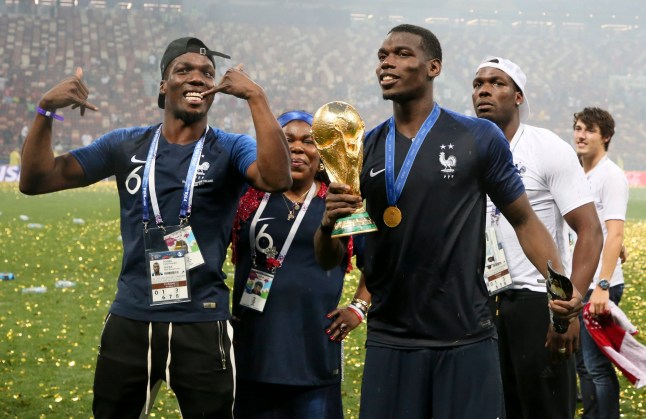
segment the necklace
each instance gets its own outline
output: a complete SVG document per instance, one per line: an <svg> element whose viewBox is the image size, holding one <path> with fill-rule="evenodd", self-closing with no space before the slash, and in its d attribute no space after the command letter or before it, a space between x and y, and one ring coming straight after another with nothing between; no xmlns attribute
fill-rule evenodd
<svg viewBox="0 0 646 419"><path fill-rule="evenodd" d="M309 188L305 193L300 196L295 202L288 198L286 198L285 194L282 194L282 197L288 210L288 214L287 219L289 221L293 220L295 217L295 212L299 210L302 204L302 201L309 191ZM291 209L289 204L289 203L291 203Z"/></svg>
<svg viewBox="0 0 646 419"><path fill-rule="evenodd" d="M295 210L296 205L290 200L291 205L292 204L291 209L288 203L288 201L283 193L282 197L284 201L287 208L288 212L287 220L290 221L294 219L295 217Z"/></svg>

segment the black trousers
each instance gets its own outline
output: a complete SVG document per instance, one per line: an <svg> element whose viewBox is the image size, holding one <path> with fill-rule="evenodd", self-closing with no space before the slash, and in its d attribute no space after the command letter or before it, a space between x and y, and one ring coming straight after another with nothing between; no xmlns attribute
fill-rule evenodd
<svg viewBox="0 0 646 419"><path fill-rule="evenodd" d="M106 319L97 362L94 383L93 413L96 419L113 418L139 418L146 404L148 375L149 330L153 331L150 342L151 356L150 386L154 387L158 381L165 380L168 357L170 352L169 376L171 388L176 395L183 418L211 417L216 418L232 418L234 395L234 370L232 362L230 338L226 321L199 323L172 323L172 329L168 323L151 323L132 320L110 314Z"/></svg>
<svg viewBox="0 0 646 419"><path fill-rule="evenodd" d="M550 355L545 345L549 324L549 313L546 294L527 290L503 291L492 299L492 306L499 336L499 347L506 411L508 419L570 419L574 417L576 406L576 377L574 356L561 360L554 364L550 362Z"/></svg>

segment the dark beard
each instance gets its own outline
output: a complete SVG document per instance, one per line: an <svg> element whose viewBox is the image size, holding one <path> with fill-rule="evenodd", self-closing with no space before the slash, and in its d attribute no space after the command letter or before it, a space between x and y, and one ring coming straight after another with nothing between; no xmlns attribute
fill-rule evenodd
<svg viewBox="0 0 646 419"><path fill-rule="evenodd" d="M409 93L400 93L382 92L382 96L383 100L389 100L395 102L405 102L410 99L414 99L414 95Z"/></svg>
<svg viewBox="0 0 646 419"><path fill-rule="evenodd" d="M207 113L197 112L190 112L183 110L174 110L174 116L178 119L182 120L186 125L191 125L194 123L199 121L205 117Z"/></svg>

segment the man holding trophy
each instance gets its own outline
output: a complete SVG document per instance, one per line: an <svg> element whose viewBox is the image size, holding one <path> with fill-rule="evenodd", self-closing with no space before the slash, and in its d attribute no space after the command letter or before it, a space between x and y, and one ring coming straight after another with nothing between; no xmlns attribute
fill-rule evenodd
<svg viewBox="0 0 646 419"><path fill-rule="evenodd" d="M352 184L332 183L328 191L325 213L315 239L320 264L325 267L324 253L335 247L342 249L341 239L332 237L337 219L354 214L365 198L367 212L379 231L365 234L365 248L357 263L364 273L366 286L371 295L360 413L361 418L406 417L410 419L457 417L504 418L504 406L495 328L488 307L488 292L482 279L485 253L484 216L487 193L512 224L529 259L547 277L547 263L550 259L557 271L564 271L556 247L548 232L532 211L503 133L489 121L467 117L441 108L433 101L433 80L441 73L442 55L440 43L429 30L412 25L399 25L389 32L378 51L377 77L385 100L393 101L393 117L368 132L364 141L363 164L356 176L360 181L360 195L353 193ZM571 300L549 303L556 315L574 320L582 306L581 295L576 292ZM325 162L328 173L335 167L349 171L358 165L343 164L344 154L338 154L337 163ZM316 119L312 126L315 140L324 144L341 139L319 138L314 130Z"/></svg>

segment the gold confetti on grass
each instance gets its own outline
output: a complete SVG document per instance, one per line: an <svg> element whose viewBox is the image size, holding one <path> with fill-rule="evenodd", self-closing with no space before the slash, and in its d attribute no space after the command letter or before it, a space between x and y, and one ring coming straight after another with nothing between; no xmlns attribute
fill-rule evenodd
<svg viewBox="0 0 646 419"><path fill-rule="evenodd" d="M0 260L0 271L14 272L16 280L0 281L0 417L84 418L91 416L93 374L102 325L116 290L116 279L120 269L122 246L119 236L119 213L117 192L113 182L102 182L88 188L66 191L50 195L27 197L19 193L15 184L0 184L0 231L3 239ZM629 260L624 266L626 285L621 307L640 330L646 332L646 221L629 221L626 225L626 246L629 251ZM345 342L345 379L342 385L345 418L357 418L364 357L365 324L361 324ZM636 390L622 377L621 406L623 418L646 417L644 390ZM163 386L153 407L151 417L179 418L177 402L172 392ZM351 300L358 278L356 269L347 278L340 304L346 304ZM22 288L45 285L49 290L44 294L21 294ZM43 229L28 229L25 222L19 219L19 214L27 214L31 222L44 224ZM58 290L53 284L58 280L76 281L76 287ZM224 268L231 283L233 267L228 259ZM86 224L74 224L72 218L83 218Z"/></svg>

